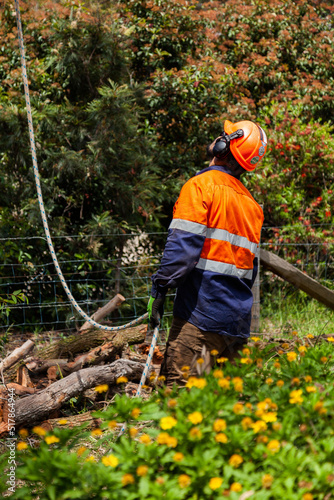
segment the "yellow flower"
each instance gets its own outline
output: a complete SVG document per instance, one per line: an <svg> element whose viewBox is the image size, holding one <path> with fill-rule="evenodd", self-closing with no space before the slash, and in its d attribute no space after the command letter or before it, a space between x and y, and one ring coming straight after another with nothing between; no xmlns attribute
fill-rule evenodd
<svg viewBox="0 0 334 500"><path fill-rule="evenodd" d="M244 412L244 407L242 403L235 403L233 407L233 412L236 414L240 414Z"/></svg>
<svg viewBox="0 0 334 500"><path fill-rule="evenodd" d="M202 422L203 418L202 414L200 412L196 411L188 415L188 419L191 423L195 425Z"/></svg>
<svg viewBox="0 0 334 500"><path fill-rule="evenodd" d="M284 381L282 380L278 380L276 384L278 387L283 387L284 383Z"/></svg>
<svg viewBox="0 0 334 500"><path fill-rule="evenodd" d="M280 444L279 441L274 439L274 440L269 441L269 443L267 445L267 449L272 453L276 453L278 452L280 448Z"/></svg>
<svg viewBox="0 0 334 500"><path fill-rule="evenodd" d="M243 358L240 358L241 363L243 364L247 364L249 365L253 363L253 360L251 358L247 357Z"/></svg>
<svg viewBox="0 0 334 500"><path fill-rule="evenodd" d="M124 474L121 480L123 486L128 486L126 485L133 484L135 481L134 475L126 473L128 474Z"/></svg>
<svg viewBox="0 0 334 500"><path fill-rule="evenodd" d="M137 475L142 477L147 475L149 467L145 465L140 465L142 466L138 466L136 471Z"/></svg>
<svg viewBox="0 0 334 500"><path fill-rule="evenodd" d="M263 435L261 435L257 436L257 440L256 438L257 443L267 443L268 441L269 440L267 436Z"/></svg>
<svg viewBox="0 0 334 500"><path fill-rule="evenodd" d="M45 436L46 434L46 433L45 429L40 426L35 426L32 430L34 433L40 436Z"/></svg>
<svg viewBox="0 0 334 500"><path fill-rule="evenodd" d="M281 430L282 426L282 424L278 422L274 422L276 423L273 423L272 427L274 431L277 431Z"/></svg>
<svg viewBox="0 0 334 500"><path fill-rule="evenodd" d="M141 413L141 410L138 408L134 408L131 412L131 416L134 418L138 418Z"/></svg>
<svg viewBox="0 0 334 500"><path fill-rule="evenodd" d="M19 430L18 433L22 438L24 438L28 437L29 433L27 430L28 429L23 428Z"/></svg>
<svg viewBox="0 0 334 500"><path fill-rule="evenodd" d="M108 422L108 427L111 429L115 429L117 426L117 422L114 420L112 420Z"/></svg>
<svg viewBox="0 0 334 500"><path fill-rule="evenodd" d="M160 375L157 380L162 382L166 380L166 377L164 375Z"/></svg>
<svg viewBox="0 0 334 500"><path fill-rule="evenodd" d="M265 474L262 478L261 483L262 481L262 486L265 488L270 488L273 482L274 478L269 474Z"/></svg>
<svg viewBox="0 0 334 500"><path fill-rule="evenodd" d="M168 402L168 407L171 408L175 408L177 405L177 400L175 399L170 399Z"/></svg>
<svg viewBox="0 0 334 500"><path fill-rule="evenodd" d="M202 434L201 430L196 427L192 428L189 432L190 436L197 439L201 439L202 435Z"/></svg>
<svg viewBox="0 0 334 500"><path fill-rule="evenodd" d="M298 404L303 402L303 398L301 397L302 393L302 392L301 388L300 390L295 390L290 392L290 397L289 402L292 404Z"/></svg>
<svg viewBox="0 0 334 500"><path fill-rule="evenodd" d="M184 458L184 457L183 453L179 452L177 452L173 455L173 459L175 462L179 462L183 460Z"/></svg>
<svg viewBox="0 0 334 500"><path fill-rule="evenodd" d="M137 428L133 427L132 427L130 428L129 429L129 433L131 438L135 438L138 433L139 432Z"/></svg>
<svg viewBox="0 0 334 500"><path fill-rule="evenodd" d="M165 432L163 432L159 434L157 438L157 443L160 444L165 444L170 447L175 448L177 445L178 441L175 437L171 436L167 433Z"/></svg>
<svg viewBox="0 0 334 500"><path fill-rule="evenodd" d="M204 363L204 359L202 358L198 358L197 361L198 364L200 365Z"/></svg>
<svg viewBox="0 0 334 500"><path fill-rule="evenodd" d="M329 342L334 342L334 337L330 336L332 337L328 337L327 340Z"/></svg>
<svg viewBox="0 0 334 500"><path fill-rule="evenodd" d="M186 474L182 474L178 477L178 481L181 488L184 488L190 485L191 484L191 480L189 476Z"/></svg>
<svg viewBox="0 0 334 500"><path fill-rule="evenodd" d="M236 454L234 454L230 457L229 462L229 464L233 467L237 468L238 467L242 464L243 460L243 459L240 455Z"/></svg>
<svg viewBox="0 0 334 500"><path fill-rule="evenodd" d="M323 408L323 403L322 401L318 401L314 406L314 410L318 412L320 414L325 414L327 413L327 409Z"/></svg>
<svg viewBox="0 0 334 500"><path fill-rule="evenodd" d="M147 445L151 443L151 439L149 435L144 433L144 434L141 435L139 439L143 444Z"/></svg>
<svg viewBox="0 0 334 500"><path fill-rule="evenodd" d="M302 500L313 500L314 497L313 496L311 493L305 493L304 495L303 493Z"/></svg>
<svg viewBox="0 0 334 500"><path fill-rule="evenodd" d="M291 362L295 361L297 357L297 353L293 351L292 352L288 352L287 354L287 358L289 362Z"/></svg>
<svg viewBox="0 0 334 500"><path fill-rule="evenodd" d="M308 383L312 382L312 377L310 375L306 375L304 378L305 382Z"/></svg>
<svg viewBox="0 0 334 500"><path fill-rule="evenodd" d="M298 377L294 377L293 379L292 377L291 384L292 385L300 385L300 379Z"/></svg>
<svg viewBox="0 0 334 500"><path fill-rule="evenodd" d="M271 378L267 378L265 381L265 382L267 385L271 385L273 383L273 379Z"/></svg>
<svg viewBox="0 0 334 500"><path fill-rule="evenodd" d="M251 412L252 410L252 404L248 402L245 404L245 407L249 409Z"/></svg>
<svg viewBox="0 0 334 500"><path fill-rule="evenodd" d="M260 340L260 338L255 336L250 338L252 339L251 340L255 342L261 341Z"/></svg>
<svg viewBox="0 0 334 500"><path fill-rule="evenodd" d="M84 446L80 446L82 447L79 447L77 451L77 455L80 456L85 452L87 448Z"/></svg>
<svg viewBox="0 0 334 500"><path fill-rule="evenodd" d="M223 389L229 389L230 385L230 383L228 379L224 378L220 378L218 381L218 385Z"/></svg>
<svg viewBox="0 0 334 500"><path fill-rule="evenodd" d="M159 476L158 478L157 476L156 483L160 485L161 485L165 483L165 479L163 477Z"/></svg>
<svg viewBox="0 0 334 500"><path fill-rule="evenodd" d="M211 350L210 354L213 356L217 356L219 353L216 349L212 349L214 350Z"/></svg>
<svg viewBox="0 0 334 500"><path fill-rule="evenodd" d="M203 389L207 384L206 380L203 378L189 377L189 378L187 382L186 387L190 388L195 387L201 389Z"/></svg>
<svg viewBox="0 0 334 500"><path fill-rule="evenodd" d="M320 361L325 364L326 362L327 364L328 358L325 356L324 356L320 358Z"/></svg>
<svg viewBox="0 0 334 500"><path fill-rule="evenodd" d="M249 348L244 348L242 351L242 352L245 356L249 356L251 352Z"/></svg>
<svg viewBox="0 0 334 500"><path fill-rule="evenodd" d="M118 377L116 381L117 384L125 383L129 382L128 381L127 377L123 376L119 377Z"/></svg>
<svg viewBox="0 0 334 500"><path fill-rule="evenodd" d="M244 430L247 430L251 428L252 427L253 421L250 417L244 417L241 422L241 424Z"/></svg>
<svg viewBox="0 0 334 500"><path fill-rule="evenodd" d="M230 490L236 492L240 492L242 489L242 485L240 483L236 482L232 483L232 484L230 488Z"/></svg>
<svg viewBox="0 0 334 500"><path fill-rule="evenodd" d="M223 482L223 479L219 477L213 477L215 478L211 478L209 482L209 486L212 490L216 490L216 489L220 488Z"/></svg>
<svg viewBox="0 0 334 500"><path fill-rule="evenodd" d="M219 432L225 430L226 430L226 421L223 419L216 419L213 424L213 428L215 432Z"/></svg>
<svg viewBox="0 0 334 500"><path fill-rule="evenodd" d="M233 386L234 384L234 389L239 392L242 392L243 390L243 380L239 377L234 377L232 380Z"/></svg>
<svg viewBox="0 0 334 500"><path fill-rule="evenodd" d="M27 449L28 447L27 443L26 443L22 441L21 441L17 443L17 450L21 451L22 450Z"/></svg>
<svg viewBox="0 0 334 500"><path fill-rule="evenodd" d="M217 358L217 363L224 363L229 360L227 359L229 358L224 357L219 357L221 358Z"/></svg>
<svg viewBox="0 0 334 500"><path fill-rule="evenodd" d="M313 393L317 391L315 390L317 390L315 386L306 386L306 391L309 393Z"/></svg>
<svg viewBox="0 0 334 500"><path fill-rule="evenodd" d="M94 388L95 391L99 393L102 393L107 391L109 387L108 384L101 384L103 385L99 385Z"/></svg>
<svg viewBox="0 0 334 500"><path fill-rule="evenodd" d="M67 419L62 419L58 421L58 424L60 425L64 425L69 421Z"/></svg>
<svg viewBox="0 0 334 500"><path fill-rule="evenodd" d="M263 421L267 423L271 422L275 422L277 419L277 413L275 412L266 412L268 413L264 413L262 417L261 417Z"/></svg>
<svg viewBox="0 0 334 500"><path fill-rule="evenodd" d="M215 441L218 443L224 443L224 444L228 442L228 440L227 436L223 433L217 433L215 436Z"/></svg>
<svg viewBox="0 0 334 500"><path fill-rule="evenodd" d="M182 372L185 372L190 370L190 367L188 366L183 366L181 369Z"/></svg>
<svg viewBox="0 0 334 500"><path fill-rule="evenodd" d="M293 332L292 330L292 335L295 336L299 335L298 334L298 332L294 330Z"/></svg>
<svg viewBox="0 0 334 500"><path fill-rule="evenodd" d="M220 369L215 369L213 372L214 379L215 378L219 378L217 379L223 378L223 371Z"/></svg>
<svg viewBox="0 0 334 500"><path fill-rule="evenodd" d="M172 428L172 427L176 426L177 422L177 421L174 417L170 416L165 417L161 418L160 422L160 426L163 430L167 430Z"/></svg>
<svg viewBox="0 0 334 500"><path fill-rule="evenodd" d="M115 468L119 463L119 461L117 457L113 455L109 455L107 456L103 456L101 460L101 462L104 464L102 465L109 466Z"/></svg>
<svg viewBox="0 0 334 500"><path fill-rule="evenodd" d="M252 428L254 433L258 433L267 430L267 426L265 422L262 420L258 420L252 424Z"/></svg>
<svg viewBox="0 0 334 500"><path fill-rule="evenodd" d="M85 462L95 462L95 457L92 455L88 456L85 460Z"/></svg>
<svg viewBox="0 0 334 500"><path fill-rule="evenodd" d="M313 339L314 337L314 335L312 334L308 334L306 337L310 339Z"/></svg>
<svg viewBox="0 0 334 500"><path fill-rule="evenodd" d="M280 369L281 365L278 361L275 361L273 365L276 369Z"/></svg>
<svg viewBox="0 0 334 500"><path fill-rule="evenodd" d="M307 351L307 347L303 345L302 345L298 347L298 351L301 353L305 353Z"/></svg>
<svg viewBox="0 0 334 500"><path fill-rule="evenodd" d="M49 445L54 443L58 443L60 440L56 436L52 435L53 436L49 436L45 437L45 442Z"/></svg>
<svg viewBox="0 0 334 500"><path fill-rule="evenodd" d="M101 429L95 429L91 431L91 436L99 436L103 434Z"/></svg>

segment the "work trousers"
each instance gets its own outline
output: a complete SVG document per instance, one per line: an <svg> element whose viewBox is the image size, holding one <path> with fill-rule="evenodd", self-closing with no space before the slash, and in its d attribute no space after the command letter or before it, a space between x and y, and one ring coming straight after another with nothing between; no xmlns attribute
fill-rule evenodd
<svg viewBox="0 0 334 500"><path fill-rule="evenodd" d="M217 356L210 355L210 361L211 367L215 364L215 360L220 357L226 357L230 361L240 356L239 352L247 342L247 339L238 339L212 332L204 331L182 319L174 317L170 330L163 362L161 366L160 375L164 376L166 385L171 387L175 383L181 386L186 385L186 380L183 376L182 368L185 366L193 367L188 375L197 375L194 360L201 357L202 349L204 345L209 353L214 350L218 352Z"/></svg>

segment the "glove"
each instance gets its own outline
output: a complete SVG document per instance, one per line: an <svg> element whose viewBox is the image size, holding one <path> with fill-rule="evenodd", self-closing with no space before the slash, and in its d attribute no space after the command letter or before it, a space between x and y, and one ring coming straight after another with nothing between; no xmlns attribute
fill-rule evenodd
<svg viewBox="0 0 334 500"><path fill-rule="evenodd" d="M161 322L163 316L164 310L164 305L165 297L155 298L151 296L149 300L147 308L148 316L151 328L153 329L159 326Z"/></svg>

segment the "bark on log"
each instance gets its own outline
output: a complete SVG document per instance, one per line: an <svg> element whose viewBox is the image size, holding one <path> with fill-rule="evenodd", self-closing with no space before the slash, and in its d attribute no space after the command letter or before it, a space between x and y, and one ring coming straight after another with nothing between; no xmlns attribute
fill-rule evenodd
<svg viewBox="0 0 334 500"><path fill-rule="evenodd" d="M106 305L101 308L98 309L91 317L95 322L99 323L104 317L108 315L122 304L126 299L122 295L118 293L114 298L109 301ZM82 332L88 329L94 328L89 321L86 321L82 326L79 331Z"/></svg>
<svg viewBox="0 0 334 500"><path fill-rule="evenodd" d="M28 340L23 344L23 345L18 348L17 348L10 354L0 363L0 372L8 369L15 364L24 357L32 350L35 345L34 341Z"/></svg>
<svg viewBox="0 0 334 500"><path fill-rule="evenodd" d="M281 277L328 307L334 310L334 292L331 290L320 284L315 280L292 265L274 254L263 249L260 249L260 257L262 266L268 270Z"/></svg>
<svg viewBox="0 0 334 500"><path fill-rule="evenodd" d="M90 329L80 334L76 334L63 339L61 339L37 351L37 357L40 359L45 359L64 358L68 356L73 356L74 354L86 352L106 342L113 342L115 347L124 346L127 344L134 344L142 341L143 337L145 337L147 329L147 325L141 325L118 331L112 332L105 331L98 329Z"/></svg>
<svg viewBox="0 0 334 500"><path fill-rule="evenodd" d="M36 394L24 397L16 402L16 414L15 419L17 427L23 425L28 427L39 422L46 419L51 412L61 407L66 401L90 388L103 384L115 385L118 377L124 376L133 381L139 381L143 370L143 364L124 359L120 359L109 365L87 368L74 373L52 384L47 388Z"/></svg>

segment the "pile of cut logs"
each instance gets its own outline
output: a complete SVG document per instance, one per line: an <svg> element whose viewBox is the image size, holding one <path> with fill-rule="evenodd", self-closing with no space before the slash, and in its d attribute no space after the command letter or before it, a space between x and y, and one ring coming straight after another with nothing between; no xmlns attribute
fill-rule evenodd
<svg viewBox="0 0 334 500"><path fill-rule="evenodd" d="M56 423L55 416L59 416L61 407L72 398L101 384L115 385L118 378L122 376L126 377L130 383L139 382L144 367L146 344L147 325L141 325L118 331L105 331L92 327L87 321L76 334L57 340L44 347L38 347L33 340L29 339L23 345L7 355L0 365L0 412L0 436L8 432L7 404L8 390L15 390L16 399L15 428L28 427L47 421L51 426ZM97 311L92 317L96 322L100 322L103 318L119 306L126 299L118 293L107 305ZM125 352L131 352L127 347L134 344L139 344L138 354L126 356ZM157 366L161 363L162 355L157 346L153 361ZM93 418L88 414L86 418L78 415L73 425Z"/></svg>

